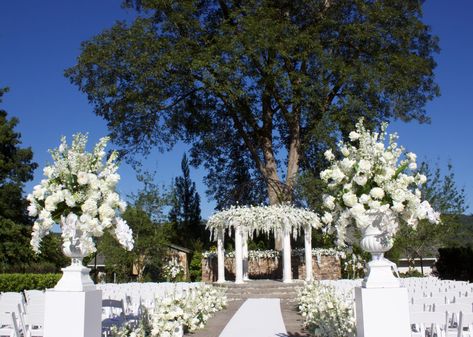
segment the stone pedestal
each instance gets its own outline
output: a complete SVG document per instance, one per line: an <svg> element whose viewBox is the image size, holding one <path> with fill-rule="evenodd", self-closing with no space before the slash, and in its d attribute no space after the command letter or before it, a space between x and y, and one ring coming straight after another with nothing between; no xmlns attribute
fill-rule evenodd
<svg viewBox="0 0 473 337"><path fill-rule="evenodd" d="M101 337L101 320L102 294L100 290L89 290L81 291L65 291L53 289L46 290L45 301L45 309L44 332L45 337Z"/></svg>
<svg viewBox="0 0 473 337"><path fill-rule="evenodd" d="M407 289L398 287L396 288L369 288L355 287L356 317L357 337L411 337L410 331L408 297Z"/></svg>

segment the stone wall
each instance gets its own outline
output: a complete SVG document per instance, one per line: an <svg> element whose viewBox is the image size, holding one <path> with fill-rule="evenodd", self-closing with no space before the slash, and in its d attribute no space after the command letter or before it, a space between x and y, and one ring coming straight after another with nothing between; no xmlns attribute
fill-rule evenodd
<svg viewBox="0 0 473 337"><path fill-rule="evenodd" d="M273 258L261 258L257 259L250 259L248 269L249 279L282 279L282 258L275 259ZM322 255L319 260L315 255L312 260L313 268L313 277L318 280L327 279L337 279L341 278L341 266L340 261L337 257ZM214 254L208 258L202 259L202 282L216 282L218 277L217 268L217 259ZM304 258L293 256L291 264L292 268L293 279L305 279L305 262ZM235 259L230 257L225 257L225 280L235 280Z"/></svg>

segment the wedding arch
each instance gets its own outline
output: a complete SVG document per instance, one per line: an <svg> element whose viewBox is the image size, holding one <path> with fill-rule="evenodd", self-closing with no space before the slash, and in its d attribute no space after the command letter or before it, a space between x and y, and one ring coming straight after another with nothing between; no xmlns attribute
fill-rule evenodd
<svg viewBox="0 0 473 337"><path fill-rule="evenodd" d="M312 245L311 240L312 228L321 228L319 216L315 213L306 209L298 208L290 205L282 204L283 205L259 206L234 206L214 214L209 218L206 227L211 231L211 240L217 240L218 278L219 283L225 282L224 265L224 239L226 229L231 236L233 228L235 235L235 283L242 283L248 279L248 249L247 240L255 235L262 234L283 233L283 282L288 283L292 282L291 261L291 245L290 234L296 239L303 229L305 236L305 253L306 279L310 280L312 276Z"/></svg>

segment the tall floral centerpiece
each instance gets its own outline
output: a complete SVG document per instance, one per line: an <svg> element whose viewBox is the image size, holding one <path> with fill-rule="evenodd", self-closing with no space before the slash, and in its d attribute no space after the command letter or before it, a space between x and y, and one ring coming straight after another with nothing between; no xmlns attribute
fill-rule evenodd
<svg viewBox="0 0 473 337"><path fill-rule="evenodd" d="M386 135L387 124L383 123L379 132L371 132L364 127L362 119L356 125L356 130L349 133L349 142L341 141L337 146L342 158L337 158L331 150L325 151L325 157L331 165L321 173L322 180L328 185L329 194L323 195L323 205L326 210L321 219L332 232L336 232L339 245L350 244L358 240L362 249L371 253L373 259L368 265L368 275L364 282L365 287L376 286L378 282L395 287L400 285L391 272L392 263L384 258L384 253L392 248L394 236L401 221L414 228L420 220L426 219L432 223L438 223L441 215L434 211L428 201L422 201L420 188L426 181L426 176L417 172L416 155L412 152L407 153L403 147L397 145L398 135L394 134Z"/></svg>
<svg viewBox="0 0 473 337"><path fill-rule="evenodd" d="M65 255L71 258L72 262L70 266L63 269L64 274L55 289L63 290L92 288L93 284L89 276L89 269L82 266L82 259L96 251L94 238L101 237L107 229L125 249L131 250L133 246L132 232L125 221L118 215L125 210L126 204L115 191L116 186L120 178L117 172L117 153L113 151L107 160L105 148L109 139L105 137L96 144L92 152L86 152L87 135L78 133L74 135L70 148L64 136L59 147L50 151L54 162L43 169L45 177L27 198L30 203L28 209L29 215L36 218L33 227L31 244L34 251L39 254L42 238L49 234L55 224L59 224L63 241L62 249Z"/></svg>

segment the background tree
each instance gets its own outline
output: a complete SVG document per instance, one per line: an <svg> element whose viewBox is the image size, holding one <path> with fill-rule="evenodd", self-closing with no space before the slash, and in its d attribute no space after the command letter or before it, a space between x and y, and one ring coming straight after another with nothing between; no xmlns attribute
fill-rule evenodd
<svg viewBox="0 0 473 337"><path fill-rule="evenodd" d="M184 154L181 164L182 176L176 178L174 184L172 202L172 208L169 213L169 219L173 227L174 233L174 238L177 242L185 247L193 249L196 241L203 241L207 239L204 236L204 227L201 220L200 197L196 190L196 186L190 177L189 167L186 154Z"/></svg>
<svg viewBox="0 0 473 337"><path fill-rule="evenodd" d="M421 190L423 196L432 206L436 210L441 212L441 223L437 225L431 224L427 221L420 221L415 230L408 226L402 224L399 231L396 236L394 247L389 253L390 256L395 258L402 257L412 261L416 258L420 259L422 269L423 257L437 256L437 250L441 247L446 247L459 246L465 240L460 240L461 216L466 212L465 194L464 189L457 186L455 182L455 177L452 165L448 165L446 174L444 176L438 166L434 170L424 161L420 166L419 170L427 176L427 182Z"/></svg>
<svg viewBox="0 0 473 337"><path fill-rule="evenodd" d="M124 212L123 217L133 231L133 235L135 242L134 249L130 252L126 251L115 242L117 241L108 234L103 236L99 245L98 251L104 255L105 259L107 275L112 275L114 272L120 281L130 281L133 279L132 272L136 272L136 279L141 282L148 280L158 281L159 277L160 269L167 248L169 227L165 225L153 222L148 214L141 208L135 206L131 206Z"/></svg>
<svg viewBox="0 0 473 337"><path fill-rule="evenodd" d="M30 147L21 148L21 134L14 130L20 121L16 118L9 118L6 110L0 109L0 272L55 272L65 265L66 261L60 250L61 245L56 237L52 237L44 241L42 254L35 256L32 251L29 243L31 238L31 221L26 212L27 202L23 196L24 184L33 179L33 173L37 166L33 159L33 153ZM0 91L0 104L3 96L9 89L3 87Z"/></svg>
<svg viewBox="0 0 473 337"><path fill-rule="evenodd" d="M374 1L363 0L317 1L215 1L136 1L128 0L125 5L141 9L132 23L120 22L83 44L77 64L66 71L66 76L83 91L94 105L96 114L106 119L113 140L130 153L141 152L147 154L152 147L166 149L180 139L191 143L193 163L200 163L216 153L217 158L206 165L218 165L219 161L227 161L235 144L244 144L245 155L251 159L251 169L264 180L270 204L292 199L296 178L300 171L310 170L315 177L322 168L317 156L332 142L347 133L361 115L373 125L388 119L428 121L424 109L426 102L440 94L432 73L436 65L432 55L438 51L437 38L430 33L430 27L422 22L422 2L414 0Z"/></svg>

